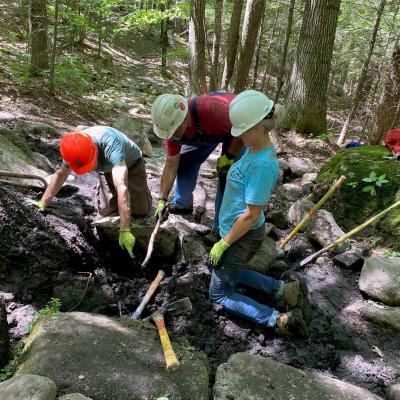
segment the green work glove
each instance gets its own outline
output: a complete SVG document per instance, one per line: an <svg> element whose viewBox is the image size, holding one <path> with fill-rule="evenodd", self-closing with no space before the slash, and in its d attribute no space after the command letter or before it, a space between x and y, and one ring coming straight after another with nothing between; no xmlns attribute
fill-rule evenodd
<svg viewBox="0 0 400 400"><path fill-rule="evenodd" d="M228 158L226 154L224 154L217 159L217 171L219 175L223 174L227 174L229 169L234 162L235 161L234 158L230 159Z"/></svg>
<svg viewBox="0 0 400 400"><path fill-rule="evenodd" d="M162 199L160 199L157 204L156 211L155 209L154 217L159 218L162 216L166 208L167 204L166 200Z"/></svg>
<svg viewBox="0 0 400 400"><path fill-rule="evenodd" d="M132 254L134 245L136 240L131 231L128 227L127 229L120 229L119 238L119 244L122 249L127 251L131 256Z"/></svg>
<svg viewBox="0 0 400 400"><path fill-rule="evenodd" d="M217 267L218 264L223 254L230 246L230 245L225 242L224 239L222 239L215 243L210 252L209 257L214 268Z"/></svg>
<svg viewBox="0 0 400 400"><path fill-rule="evenodd" d="M36 206L39 210L40 212L44 212L47 206L47 205L43 200L39 200L39 201L28 198L25 200L30 204Z"/></svg>

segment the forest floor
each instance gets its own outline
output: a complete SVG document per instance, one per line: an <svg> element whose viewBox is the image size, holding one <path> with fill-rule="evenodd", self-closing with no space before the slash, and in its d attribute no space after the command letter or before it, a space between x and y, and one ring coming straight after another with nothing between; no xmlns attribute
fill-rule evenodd
<svg viewBox="0 0 400 400"><path fill-rule="evenodd" d="M307 338L282 338L267 330L234 318L211 304L208 298L210 271L206 262L192 264L172 263L168 260L156 260L144 271L120 253L116 244L101 247L89 225L93 217L96 177L90 174L73 182L79 189L78 193L67 193L54 204L45 216L23 205L23 195L13 189L1 189L1 203L8 214L0 216L0 224L8 227L0 241L7 244L9 254L20 254L12 260L16 269L13 277L0 277L1 289L8 292L15 288L15 302L40 305L51 297L55 274L65 271L73 273L87 270L96 271L111 287L120 300L122 314L128 316L135 308L142 293L161 267L169 276L161 285L158 293L148 309L149 313L166 302L189 296L193 304L193 313L166 321L172 337L179 335L186 336L191 345L207 354L210 362L212 380L218 366L236 352L245 351L266 356L301 369L316 370L330 376L345 380L367 389L379 395L383 395L385 386L400 379L400 355L396 336L391 329L375 326L345 314L344 309L362 298L358 288L358 272L342 270L333 264L328 257L308 266L301 274L307 282L311 293L310 321ZM39 85L19 85L7 78L7 71L3 71L0 95L0 124L10 127L18 120L47 122L57 127L60 133L81 124L111 124L121 111L112 106L112 100L123 98L136 98L145 82L156 88L157 95L167 88L175 87L182 93L185 82L183 65L176 62L170 67L172 80L162 78L159 73L158 46L153 40L129 40L122 46L104 47L113 56L113 65L104 69L109 71L107 80L98 85L97 91L81 96L72 96L62 92L51 95ZM286 158L292 155L311 158L319 167L335 153L335 148L324 141L307 139L288 131L282 137L282 157ZM56 166L60 161L57 149L51 142L45 151L43 142L31 142L32 149L44 152ZM130 112L145 122L149 122L149 103ZM78 258L70 260L62 247L66 245L79 247ZM27 287L27 280L32 282L31 287L38 289L18 291L18 287ZM32 254L41 262L34 266L29 262ZM158 177L149 176L150 186L156 186ZM117 308L105 311L111 315L119 315ZM374 352L374 345L384 353L383 357ZM120 81L129 82L126 86L119 85ZM8 309L13 308L13 302L8 302Z"/></svg>

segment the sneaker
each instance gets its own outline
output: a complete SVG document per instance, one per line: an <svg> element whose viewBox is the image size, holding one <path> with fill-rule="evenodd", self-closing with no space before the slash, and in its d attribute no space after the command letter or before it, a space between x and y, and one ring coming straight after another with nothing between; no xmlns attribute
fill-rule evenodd
<svg viewBox="0 0 400 400"><path fill-rule="evenodd" d="M178 207L174 204L169 204L168 207L168 211L170 214L174 214L185 215L192 214L193 210L193 208L182 208Z"/></svg>
<svg viewBox="0 0 400 400"><path fill-rule="evenodd" d="M286 336L295 336L293 335L305 336L306 330L306 324L304 320L302 312L300 309L297 308L293 310L286 313L282 313L278 315L276 323L275 333Z"/></svg>
<svg viewBox="0 0 400 400"><path fill-rule="evenodd" d="M216 232L212 231L203 237L204 244L211 245L211 246L218 242L221 238L219 234Z"/></svg>
<svg viewBox="0 0 400 400"><path fill-rule="evenodd" d="M283 307L288 311L298 307L302 309L305 304L307 300L308 295L308 291L307 286L303 279L300 279L295 281L289 282L284 285L282 301L283 303Z"/></svg>

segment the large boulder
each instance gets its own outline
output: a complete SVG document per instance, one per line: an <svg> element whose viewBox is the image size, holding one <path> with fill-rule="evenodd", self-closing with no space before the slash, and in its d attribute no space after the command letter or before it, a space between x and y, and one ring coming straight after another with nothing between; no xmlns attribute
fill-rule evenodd
<svg viewBox="0 0 400 400"><path fill-rule="evenodd" d="M313 190L314 200L318 201L341 175L345 175L348 181L324 204L324 208L332 212L336 220L345 230L349 230L359 225L375 214L385 209L395 202L399 197L400 182L398 178L400 174L400 162L383 158L392 155L384 146L364 146L362 147L344 149L332 158L320 171ZM400 230L400 208L390 212L379 224L381 228L379 234L385 235L385 244L395 249L400 248L399 242ZM387 182L378 187L375 183L376 196L372 196L369 192L363 192L364 188L372 183L362 181L374 171L378 177L384 175Z"/></svg>
<svg viewBox="0 0 400 400"><path fill-rule="evenodd" d="M229 399L242 400L263 400L267 399L282 400L332 400L379 400L380 398L364 389L355 386L346 382L335 379L313 372L307 372L282 364L271 359L245 353L236 353L229 358L228 362L219 366L216 375L216 382L213 389L214 393L214 400L225 400Z"/></svg>
<svg viewBox="0 0 400 400"><path fill-rule="evenodd" d="M57 388L55 382L46 377L30 374L24 374L19 376L16 376L0 384L0 399L9 400L55 400Z"/></svg>
<svg viewBox="0 0 400 400"><path fill-rule="evenodd" d="M156 398L158 393L170 393L171 398L208 400L208 367L205 355L196 351L183 340L178 343L170 331L173 347L182 365L174 374L166 372L164 357L157 330L151 323L78 312L72 313L60 313L48 318L42 319L35 325L32 332L28 338L17 374L35 373L52 379L64 393L78 393L97 400L124 399L137 400Z"/></svg>
<svg viewBox="0 0 400 400"><path fill-rule="evenodd" d="M399 277L400 265L400 257L384 257L374 256L366 259L360 275L359 282L360 290L364 292L374 299L377 299L385 304L393 306L400 306L400 281Z"/></svg>

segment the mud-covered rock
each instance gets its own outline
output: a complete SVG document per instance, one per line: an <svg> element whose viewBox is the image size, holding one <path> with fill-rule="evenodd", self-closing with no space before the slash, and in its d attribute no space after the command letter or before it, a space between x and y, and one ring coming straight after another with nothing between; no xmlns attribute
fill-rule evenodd
<svg viewBox="0 0 400 400"><path fill-rule="evenodd" d="M312 254L314 251L314 249L306 234L298 234L289 241L285 248L287 252L286 256L291 260L299 260L303 259Z"/></svg>
<svg viewBox="0 0 400 400"><path fill-rule="evenodd" d="M312 372L306 372L275 361L271 359L245 353L237 353L230 357L227 363L220 365L217 370L216 381L213 390L215 400L225 400L229 399L242 400L263 400L267 399L284 400L290 399L295 400L334 400L379 400L380 398L366 390L342 381L328 377L324 375Z"/></svg>
<svg viewBox="0 0 400 400"><path fill-rule="evenodd" d="M358 271L361 270L363 263L363 256L360 250L351 250L345 252L341 254L335 255L334 260L337 264L343 268L348 269L354 270Z"/></svg>
<svg viewBox="0 0 400 400"><path fill-rule="evenodd" d="M290 169L294 175L298 176L302 176L307 173L312 173L316 171L316 167L313 161L309 159L303 158L291 157L289 160L289 165Z"/></svg>
<svg viewBox="0 0 400 400"><path fill-rule="evenodd" d="M286 183L278 187L278 193L282 198L284 201L289 202L293 202L299 199L303 195L302 188L298 185L294 183Z"/></svg>
<svg viewBox="0 0 400 400"><path fill-rule="evenodd" d="M288 215L288 219L290 224L294 226L298 225L300 222L305 216L314 206L314 204L308 200L303 198L298 200L290 207ZM301 228L301 231L304 231L306 229L306 225Z"/></svg>
<svg viewBox="0 0 400 400"><path fill-rule="evenodd" d="M247 264L248 268L264 274L268 274L267 273L272 263L276 260L277 256L276 247L276 243L273 239L269 237L265 237L260 248L255 255Z"/></svg>
<svg viewBox="0 0 400 400"><path fill-rule="evenodd" d="M287 228L288 222L288 220L287 213L282 210L272 210L274 211L267 212L267 221L271 221L276 227L280 229L284 229Z"/></svg>
<svg viewBox="0 0 400 400"><path fill-rule="evenodd" d="M7 319L7 315L5 305L0 298L0 369L4 366L8 359L10 347L9 333Z"/></svg>
<svg viewBox="0 0 400 400"><path fill-rule="evenodd" d="M57 387L53 380L46 377L32 374L26 374L22 375L16 376L4 382L0 383L0 398L6 400L55 400L56 398Z"/></svg>
<svg viewBox="0 0 400 400"><path fill-rule="evenodd" d="M369 296L391 306L400 306L400 281L399 277L400 265L400 257L383 257L375 256L366 259L360 275L359 282L360 290L364 292Z"/></svg>
<svg viewBox="0 0 400 400"><path fill-rule="evenodd" d="M151 323L117 318L110 318L101 315L75 312L66 314L61 313L41 320L36 324L28 339L17 375L34 372L52 379L66 392L76 392L98 400L122 399L141 400L145 398L153 398L161 392L170 393L171 397L189 399L208 400L208 367L204 354L193 350L188 344L179 344L171 331L172 345L182 365L173 375L166 371L164 357L157 330Z"/></svg>

